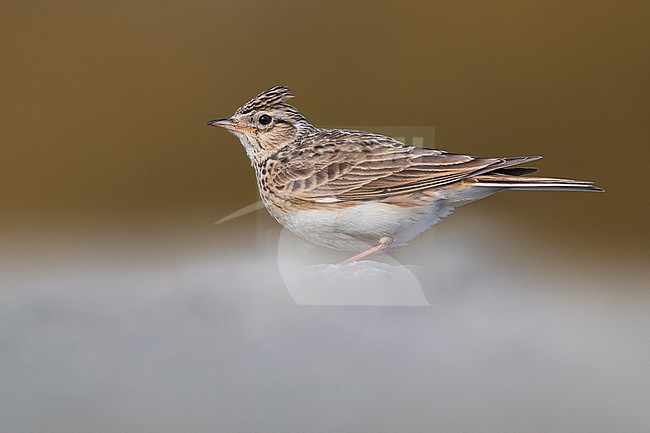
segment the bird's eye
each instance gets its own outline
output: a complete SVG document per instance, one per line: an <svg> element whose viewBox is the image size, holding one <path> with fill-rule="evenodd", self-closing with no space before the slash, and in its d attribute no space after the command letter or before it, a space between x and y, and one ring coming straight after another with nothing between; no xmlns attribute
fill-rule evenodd
<svg viewBox="0 0 650 433"><path fill-rule="evenodd" d="M272 120L271 116L267 115L268 114L264 114L259 117L259 123L263 125L267 125L272 122L270 121Z"/></svg>

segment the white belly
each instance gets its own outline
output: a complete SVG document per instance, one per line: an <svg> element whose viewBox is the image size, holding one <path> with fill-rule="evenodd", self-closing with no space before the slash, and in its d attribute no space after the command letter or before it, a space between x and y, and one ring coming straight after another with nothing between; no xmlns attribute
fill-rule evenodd
<svg viewBox="0 0 650 433"><path fill-rule="evenodd" d="M279 222L294 233L315 244L339 250L350 251L362 251L378 243L381 238L391 236L394 240L390 247L400 247L453 211L452 207L439 205L434 199L427 204L413 208L407 208L397 205L378 202L372 202L364 203L342 209L295 210L278 218Z"/></svg>

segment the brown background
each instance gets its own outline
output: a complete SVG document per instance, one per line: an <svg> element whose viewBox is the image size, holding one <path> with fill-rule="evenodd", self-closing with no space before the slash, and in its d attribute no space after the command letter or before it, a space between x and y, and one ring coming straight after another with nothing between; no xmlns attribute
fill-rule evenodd
<svg viewBox="0 0 650 433"><path fill-rule="evenodd" d="M575 244L648 253L648 190L650 55L650 5L646 2L376 2L127 2L57 2L35 1L5 1L0 5L2 68L0 116L1 151L0 190L1 223L4 231L49 232L68 227L167 221L203 225L256 200L256 185L247 159L235 137L203 125L208 119L228 115L256 93L272 85L289 85L297 96L293 101L315 125L436 125L436 146L449 151L487 156L545 155L539 165L546 175L594 180L608 191L601 195L553 192L504 194L475 205L473 212L507 213L556 239Z"/></svg>
<svg viewBox="0 0 650 433"><path fill-rule="evenodd" d="M331 432L650 432L649 259L650 1L511 1L333 2L1 0L0 9L0 430L11 432ZM227 115L261 90L280 83L293 88L295 105L316 125L434 125L438 148L484 156L545 155L538 163L544 175L595 180L607 193L509 192L469 205L390 256L399 263L391 272L343 273L344 279L293 280L292 262L322 269L347 257L301 244L263 212L215 226L212 222L258 199L253 172L239 142L229 133L205 126L206 120ZM357 307L353 300L332 305L318 300L338 291L350 299L359 285L387 280L398 302L417 284L431 307ZM360 300L377 297L373 286Z"/></svg>

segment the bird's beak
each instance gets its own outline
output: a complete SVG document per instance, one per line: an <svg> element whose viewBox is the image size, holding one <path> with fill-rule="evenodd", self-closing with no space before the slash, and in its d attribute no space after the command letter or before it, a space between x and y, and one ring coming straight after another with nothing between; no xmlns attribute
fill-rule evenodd
<svg viewBox="0 0 650 433"><path fill-rule="evenodd" d="M206 125L212 126L221 127L227 130L237 132L244 132L252 130L247 126L239 124L239 122L232 118L220 118L222 119L217 119L209 121Z"/></svg>
<svg viewBox="0 0 650 433"><path fill-rule="evenodd" d="M218 119L212 120L206 123L210 126L221 127L229 130L233 130L236 128L237 124L232 118L222 118Z"/></svg>

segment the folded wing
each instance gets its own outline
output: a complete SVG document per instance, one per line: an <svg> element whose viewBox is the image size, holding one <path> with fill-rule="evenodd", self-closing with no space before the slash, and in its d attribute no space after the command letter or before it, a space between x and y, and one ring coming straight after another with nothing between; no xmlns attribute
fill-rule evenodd
<svg viewBox="0 0 650 433"><path fill-rule="evenodd" d="M535 157L501 158L480 158L443 152L438 150L410 147L388 137L359 131L321 130L302 141L301 148L281 151L266 162L269 178L268 186L275 189L276 194L290 194L293 199L323 203L347 200L374 200L395 195L415 192L449 185L480 174L486 173L541 158Z"/></svg>

